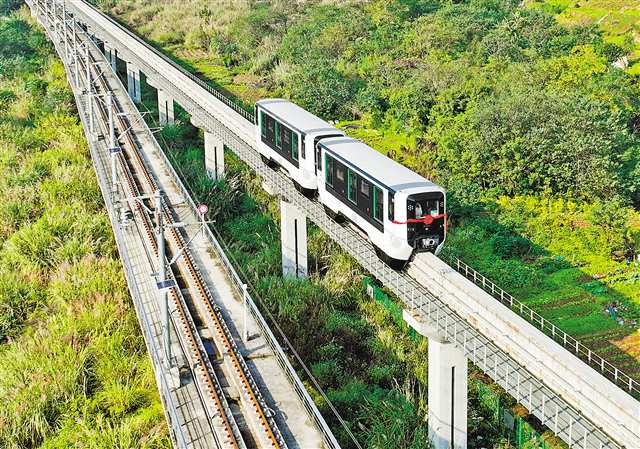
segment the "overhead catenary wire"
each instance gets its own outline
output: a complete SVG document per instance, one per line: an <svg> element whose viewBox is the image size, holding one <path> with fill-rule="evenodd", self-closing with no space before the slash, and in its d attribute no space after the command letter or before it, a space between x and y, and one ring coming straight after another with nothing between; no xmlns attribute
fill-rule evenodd
<svg viewBox="0 0 640 449"><path fill-rule="evenodd" d="M227 256L232 260L237 270L240 274L243 280L251 290L252 296L258 300L258 303L262 305L261 309L265 312L286 346L315 388L321 396L344 430L358 449L363 449L356 437L353 433L348 424L340 414L337 409L291 342L286 335L269 309L265 306L261 296L254 284L250 279L244 268L233 254L226 239L221 234L217 226L213 226L209 223L209 227L213 231L223 247ZM168 143L160 132L160 140L164 143L165 150L173 163L174 167L194 197L196 192L193 186L185 175L180 165L175 157L169 149ZM154 117L144 103L140 103L139 108L143 106L153 122L153 126L158 126Z"/></svg>

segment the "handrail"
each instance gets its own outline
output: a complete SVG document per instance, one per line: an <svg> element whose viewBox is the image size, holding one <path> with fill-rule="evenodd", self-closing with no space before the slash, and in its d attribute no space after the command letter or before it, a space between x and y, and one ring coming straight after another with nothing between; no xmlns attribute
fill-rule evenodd
<svg viewBox="0 0 640 449"><path fill-rule="evenodd" d="M610 380L626 389L635 397L640 397L640 383L567 333L501 288L492 281L456 256L445 256L449 263L460 273L505 305L543 332L549 337L577 356L590 366L597 369Z"/></svg>
<svg viewBox="0 0 640 449"><path fill-rule="evenodd" d="M126 33L140 44L153 51L164 60L172 65L179 70L186 76L206 90L219 100L224 103L251 123L255 123L255 117L253 113L246 110L240 102L236 99L226 95L214 88L205 81L189 71L158 49L151 45L136 33L120 23L108 14L103 14L107 19L122 29Z"/></svg>
<svg viewBox="0 0 640 449"><path fill-rule="evenodd" d="M302 381L294 369L249 292L247 290L246 297L248 309L255 320L273 352L279 364L284 371L289 381L292 385L304 407L313 419L317 427L322 434L329 449L340 449L340 445L307 390ZM206 230L207 238L214 247L238 294L243 297L245 293L244 286L245 284L226 255L220 243L211 230L207 225ZM197 215L197 207L190 194L168 158L164 149L158 142L155 135L148 127L147 123L143 120L141 124L148 132L156 146L160 148L160 152L170 175L186 199L192 211Z"/></svg>

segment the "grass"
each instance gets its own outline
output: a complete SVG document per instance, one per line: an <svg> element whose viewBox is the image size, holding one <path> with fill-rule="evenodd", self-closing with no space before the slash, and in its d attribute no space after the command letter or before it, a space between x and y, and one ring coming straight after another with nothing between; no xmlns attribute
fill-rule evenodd
<svg viewBox="0 0 640 449"><path fill-rule="evenodd" d="M40 31L35 30L27 9L0 17L0 59L14 62L10 65L1 64L0 89L3 106L0 112L0 186L0 406L0 447L9 449L81 447L94 448L167 448L170 442L154 376L118 260L113 237L62 65Z"/></svg>

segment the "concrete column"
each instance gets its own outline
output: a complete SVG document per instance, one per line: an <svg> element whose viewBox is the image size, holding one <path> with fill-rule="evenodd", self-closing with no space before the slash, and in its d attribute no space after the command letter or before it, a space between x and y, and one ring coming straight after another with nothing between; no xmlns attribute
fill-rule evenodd
<svg viewBox="0 0 640 449"><path fill-rule="evenodd" d="M280 201L281 219L282 264L284 277L307 277L307 238L306 215L291 203L282 200Z"/></svg>
<svg viewBox="0 0 640 449"><path fill-rule="evenodd" d="M173 98L166 93L162 89L158 88L158 97L159 119L160 125L174 124L174 105Z"/></svg>
<svg viewBox="0 0 640 449"><path fill-rule="evenodd" d="M136 103L140 103L141 101L140 71L140 69L132 63L127 62L127 81L128 93L131 99Z"/></svg>
<svg viewBox="0 0 640 449"><path fill-rule="evenodd" d="M414 328L418 333L428 338L428 419L429 439L435 449L467 449L467 391L468 385L467 360L462 351L449 342L443 341L434 328L425 323L418 315L414 315L409 310L403 310L403 317L410 327Z"/></svg>
<svg viewBox="0 0 640 449"><path fill-rule="evenodd" d="M224 177L224 146L223 141L215 136L215 135L204 130L205 158L205 168L210 178L218 181Z"/></svg>

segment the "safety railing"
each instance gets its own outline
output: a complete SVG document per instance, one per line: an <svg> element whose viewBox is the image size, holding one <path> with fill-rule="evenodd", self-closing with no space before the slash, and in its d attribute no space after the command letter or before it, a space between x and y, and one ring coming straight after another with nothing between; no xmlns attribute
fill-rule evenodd
<svg viewBox="0 0 640 449"><path fill-rule="evenodd" d="M142 45L156 53L160 57L167 62L171 64L192 80L205 89L217 99L221 101L250 122L255 124L255 118L253 112L248 111L245 106L236 99L226 95L213 87L204 80L198 77L183 67L161 51L151 45L134 32L107 14L104 14L106 18L113 23L118 26L132 38Z"/></svg>
<svg viewBox="0 0 640 449"><path fill-rule="evenodd" d="M606 377L626 390L635 397L640 397L640 383L605 359L587 347L575 338L565 332L550 321L511 295L489 279L457 257L453 256L445 256L450 265L463 275L495 298L542 331L548 336L581 359L592 367L597 369Z"/></svg>

